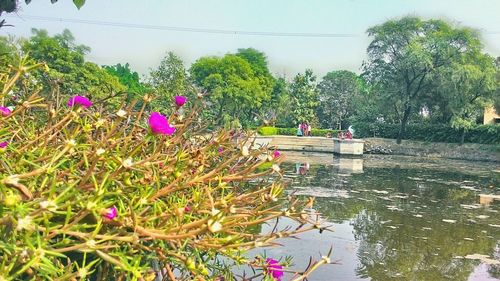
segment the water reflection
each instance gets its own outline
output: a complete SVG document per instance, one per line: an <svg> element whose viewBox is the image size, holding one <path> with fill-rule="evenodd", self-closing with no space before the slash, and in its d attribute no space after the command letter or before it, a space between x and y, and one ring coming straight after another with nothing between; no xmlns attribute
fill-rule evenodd
<svg viewBox="0 0 500 281"><path fill-rule="evenodd" d="M337 173L340 174L348 175L354 173L363 173L363 158L351 158L339 157L335 157L333 160L333 166L337 168Z"/></svg>
<svg viewBox="0 0 500 281"><path fill-rule="evenodd" d="M377 158L359 159L331 159L329 163L323 159L321 165L313 164L309 165L306 173L299 172L303 164L290 164L292 172L287 175L290 185L290 192L316 197L315 207L327 221L334 223L334 230L350 228L350 232L338 231L328 234L306 234L303 241L285 241L285 247L280 250L295 256L304 256L303 248L325 250L326 245L334 245L334 258L341 258L343 265L326 266L309 280L353 280L358 279L387 280L486 280L500 277L500 266L464 258L472 254L486 255L496 260L500 259L499 247L500 233L500 201L493 201L500 198L498 174L492 173L491 163L469 163L461 161L447 161L433 162L426 159L413 158L398 162L391 158ZM339 246L340 241L349 241L349 246ZM344 278L337 278L339 271ZM296 261L299 268L301 261Z"/></svg>

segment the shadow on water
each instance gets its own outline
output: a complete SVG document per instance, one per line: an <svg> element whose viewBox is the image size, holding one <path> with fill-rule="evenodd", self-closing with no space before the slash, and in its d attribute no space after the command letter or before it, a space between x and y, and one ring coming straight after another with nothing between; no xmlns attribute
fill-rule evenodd
<svg viewBox="0 0 500 281"><path fill-rule="evenodd" d="M265 249L266 253L273 256L293 255L297 269L307 265L310 256L318 256L319 252L324 253L333 245L334 249L333 260L338 259L341 264L322 267L308 280L497 280L500 276L500 200L500 183L497 163L457 161L452 160L370 155L360 159L346 159L324 154L287 153L287 162L282 166L286 170L285 179L289 183L288 192L303 196L315 196L315 209L322 214L322 218L333 226L333 232L309 233L302 235L300 240L284 240L283 247ZM483 260L464 258L473 254L481 254L492 258ZM261 232L271 231L270 226L263 226ZM283 219L282 226L292 222Z"/></svg>

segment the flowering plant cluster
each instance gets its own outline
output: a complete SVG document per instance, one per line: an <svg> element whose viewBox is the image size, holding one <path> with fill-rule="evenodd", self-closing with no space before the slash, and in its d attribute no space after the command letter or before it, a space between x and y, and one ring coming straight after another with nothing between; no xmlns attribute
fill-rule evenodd
<svg viewBox="0 0 500 281"><path fill-rule="evenodd" d="M279 165L283 157L280 152L254 146L250 138L235 138L233 133L222 130L208 134L196 117L203 100L189 101L183 96L177 96L172 103L175 110L170 116L148 111L149 96L145 97L141 110L133 111L134 104L124 106L112 113L97 112L91 100L83 95L73 96L59 107L33 93L23 92L22 77L32 66L22 64L1 75L0 117L0 280L225 280L239 278L231 269L235 264L253 267L254 277L245 276L245 281L263 277L280 280L287 269L295 280L301 280L319 265L329 262L326 256L299 272L284 268L286 264L270 258L247 259L244 252L255 247L274 245L276 239L321 227L314 218L302 211L298 199L284 196ZM259 225L277 219L287 217L299 222L300 227L292 230L275 227L271 233L260 233ZM15 106L10 108L8 96L13 91L18 91Z"/></svg>

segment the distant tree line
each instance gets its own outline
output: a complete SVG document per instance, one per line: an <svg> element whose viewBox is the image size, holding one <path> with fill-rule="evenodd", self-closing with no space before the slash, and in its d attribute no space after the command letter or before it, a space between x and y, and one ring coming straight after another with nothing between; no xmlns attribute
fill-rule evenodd
<svg viewBox="0 0 500 281"><path fill-rule="evenodd" d="M202 115L212 126L243 127L254 127L265 124L281 127L296 127L298 123L307 121L317 128L330 129L344 129L356 122L399 124L398 143L405 137L405 130L408 124L446 124L465 133L480 122L484 108L493 106L500 109L500 58L494 58L483 51L483 45L477 31L466 27L458 27L441 20L423 20L417 17L404 17L369 28L367 32L371 39L367 51L368 57L362 66L360 74L345 70L331 71L319 80L310 69L291 77L282 77L271 74L265 53L252 48L241 49L220 57L214 56L200 57L188 69L179 57L169 51L156 68L150 70L149 74L141 78L127 63L110 66L99 66L84 59L90 48L76 44L73 35L67 30L60 34L49 36L46 31L34 29L31 37L27 39L0 38L0 59L6 64L15 61L9 50L16 49L23 53L28 53L34 60L46 62L50 69L48 73L40 72L35 77L47 85L46 89L58 89L57 93L45 93L63 96L83 92L102 102L103 106L117 104L124 100L140 100L145 93L154 93L158 98L152 109L166 111L173 97L182 94L195 98L198 93L205 95L206 108Z"/></svg>

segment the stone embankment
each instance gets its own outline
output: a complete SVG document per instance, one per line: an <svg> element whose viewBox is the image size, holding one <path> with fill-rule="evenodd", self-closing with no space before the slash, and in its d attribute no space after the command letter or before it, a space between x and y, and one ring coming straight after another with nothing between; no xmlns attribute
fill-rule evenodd
<svg viewBox="0 0 500 281"><path fill-rule="evenodd" d="M397 144L395 140L391 139L373 138L365 138L364 153L397 155L418 156L422 157L455 159L479 161L483 161L500 162L500 146L496 145L473 144L469 143L461 145L453 143L437 143L403 140L401 144ZM312 152L333 153L334 145L332 138L318 137L275 136L256 136L256 144L268 144L282 150Z"/></svg>

